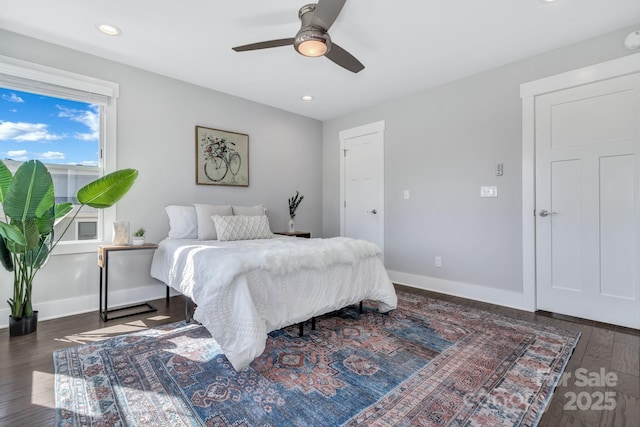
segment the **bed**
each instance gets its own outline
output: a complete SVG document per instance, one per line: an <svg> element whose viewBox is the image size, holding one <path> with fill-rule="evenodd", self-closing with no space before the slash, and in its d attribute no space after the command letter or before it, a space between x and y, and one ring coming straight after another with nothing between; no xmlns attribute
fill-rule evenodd
<svg viewBox="0 0 640 427"><path fill-rule="evenodd" d="M397 307L397 299L394 288L380 259L380 248L366 241L339 237L324 239L308 239L273 235L272 238L227 241L168 238L160 242L152 260L151 275L190 298L197 306L193 318L204 325L219 344L223 352L236 370L242 370L264 351L268 333L359 302L365 299L376 301L380 312L385 313Z"/></svg>

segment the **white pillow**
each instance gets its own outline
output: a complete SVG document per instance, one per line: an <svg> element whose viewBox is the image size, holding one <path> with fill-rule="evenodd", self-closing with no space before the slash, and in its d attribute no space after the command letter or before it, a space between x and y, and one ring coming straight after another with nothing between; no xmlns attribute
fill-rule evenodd
<svg viewBox="0 0 640 427"><path fill-rule="evenodd" d="M200 240L216 240L217 238L215 225L212 221L210 216L214 215L229 216L233 214L231 205L218 205L194 204L197 217L197 238Z"/></svg>
<svg viewBox="0 0 640 427"><path fill-rule="evenodd" d="M164 207L169 218L170 228L168 235L169 238L182 239L196 239L198 236L198 232L196 212L195 208L192 206L185 206L172 205Z"/></svg>
<svg viewBox="0 0 640 427"><path fill-rule="evenodd" d="M267 215L255 216L236 215L234 216L219 216L215 215L210 217L216 228L219 241L245 240L260 239L265 239L273 237L269 224Z"/></svg>
<svg viewBox="0 0 640 427"><path fill-rule="evenodd" d="M263 205L258 205L249 207L247 206L239 206L233 205L233 215L254 216L261 216L266 214L265 210Z"/></svg>

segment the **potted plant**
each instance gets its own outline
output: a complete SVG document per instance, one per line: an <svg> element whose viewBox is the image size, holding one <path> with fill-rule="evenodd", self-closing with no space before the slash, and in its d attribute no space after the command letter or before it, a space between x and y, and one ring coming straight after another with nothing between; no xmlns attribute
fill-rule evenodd
<svg viewBox="0 0 640 427"><path fill-rule="evenodd" d="M125 169L108 174L82 187L77 193L76 197L80 205L67 226L59 235L54 236L54 226L74 209L71 203L56 204L54 198L54 184L50 173L42 162L35 160L23 162L13 176L4 162L0 161L0 202L4 214L0 221L0 261L6 270L13 273L13 296L8 301L10 308L10 336L22 335L36 331L37 324L37 311L33 310L31 297L33 280L37 273L46 263L52 251L64 235L84 205L100 209L112 206L126 194L133 184L139 173L133 169Z"/></svg>
<svg viewBox="0 0 640 427"><path fill-rule="evenodd" d="M288 199L289 207L289 211L290 217L288 231L291 233L295 232L295 224L294 220L296 211L299 205L305 197L299 195L299 191L296 191L296 194L292 197Z"/></svg>
<svg viewBox="0 0 640 427"><path fill-rule="evenodd" d="M132 239L132 244L137 246L144 245L145 241L145 234L146 230L142 227L135 231L134 235Z"/></svg>

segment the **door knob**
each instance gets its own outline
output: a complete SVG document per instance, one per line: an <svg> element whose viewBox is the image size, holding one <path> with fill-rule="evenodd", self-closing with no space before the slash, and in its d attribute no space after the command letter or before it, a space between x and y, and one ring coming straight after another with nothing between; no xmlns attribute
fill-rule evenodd
<svg viewBox="0 0 640 427"><path fill-rule="evenodd" d="M539 211L539 216L542 217L546 217L553 214L555 214L558 212L550 212L545 209L543 209Z"/></svg>
<svg viewBox="0 0 640 427"><path fill-rule="evenodd" d="M370 211L367 211L367 212L375 215L376 213L377 215L377 211L378 210L374 209Z"/></svg>

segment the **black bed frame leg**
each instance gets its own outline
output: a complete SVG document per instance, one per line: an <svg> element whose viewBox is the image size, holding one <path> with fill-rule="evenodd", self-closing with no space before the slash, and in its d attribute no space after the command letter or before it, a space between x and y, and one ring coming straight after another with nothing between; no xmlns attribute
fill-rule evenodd
<svg viewBox="0 0 640 427"><path fill-rule="evenodd" d="M360 301L359 306L359 311L361 315L363 312L363 301Z"/></svg>
<svg viewBox="0 0 640 427"><path fill-rule="evenodd" d="M316 330L316 319L317 318L313 317L311 319L311 328L312 330Z"/></svg>
<svg viewBox="0 0 640 427"><path fill-rule="evenodd" d="M299 325L299 335L301 338L304 334L304 326L303 322L301 322L297 325Z"/></svg>
<svg viewBox="0 0 640 427"><path fill-rule="evenodd" d="M191 321L192 301L190 298L185 296L186 301L185 308L185 317L186 323L190 323Z"/></svg>

